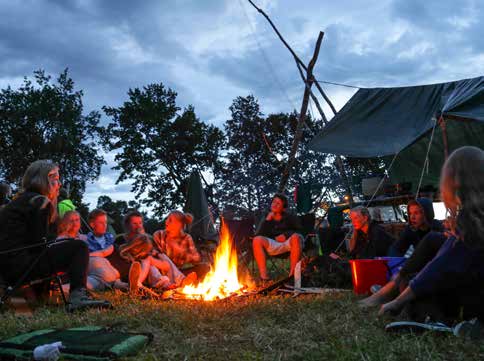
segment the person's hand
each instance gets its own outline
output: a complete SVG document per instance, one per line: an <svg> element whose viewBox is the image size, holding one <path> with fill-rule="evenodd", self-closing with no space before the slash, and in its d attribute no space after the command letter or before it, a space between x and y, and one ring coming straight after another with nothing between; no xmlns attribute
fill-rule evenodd
<svg viewBox="0 0 484 361"><path fill-rule="evenodd" d="M337 254L332 252L333 253L330 253L329 257L335 260L340 259L342 258Z"/></svg>
<svg viewBox="0 0 484 361"><path fill-rule="evenodd" d="M278 242L282 243L286 241L286 239L285 235L282 234L277 236L276 235L275 240Z"/></svg>
<svg viewBox="0 0 484 361"><path fill-rule="evenodd" d="M266 217L266 221L270 221L274 219L274 214L271 210L271 213L270 211Z"/></svg>

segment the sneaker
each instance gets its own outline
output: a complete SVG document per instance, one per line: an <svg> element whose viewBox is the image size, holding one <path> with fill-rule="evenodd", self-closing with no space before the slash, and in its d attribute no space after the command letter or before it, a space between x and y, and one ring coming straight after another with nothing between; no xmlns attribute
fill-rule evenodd
<svg viewBox="0 0 484 361"><path fill-rule="evenodd" d="M128 279L129 277L129 289L130 293L134 294L138 292L139 286L139 280L141 272L141 266L140 262L133 262L130 267L129 274Z"/></svg>
<svg viewBox="0 0 484 361"><path fill-rule="evenodd" d="M455 336L460 337L465 339L476 340L484 338L484 329L482 325L477 318L475 318L469 321L465 321L461 322L454 327L453 332Z"/></svg>
<svg viewBox="0 0 484 361"><path fill-rule="evenodd" d="M67 311L71 312L88 308L112 308L111 302L104 300L98 300L94 299L88 295L86 288L80 288L78 289L72 290L69 296L69 301L67 307Z"/></svg>
<svg viewBox="0 0 484 361"><path fill-rule="evenodd" d="M195 272L191 272L185 277L181 283L181 287L190 286L188 285L193 285L197 282L198 278L197 274Z"/></svg>

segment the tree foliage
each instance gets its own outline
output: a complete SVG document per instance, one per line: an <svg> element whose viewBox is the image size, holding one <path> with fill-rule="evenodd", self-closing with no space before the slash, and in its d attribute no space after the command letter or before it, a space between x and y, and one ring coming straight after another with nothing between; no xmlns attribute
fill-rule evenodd
<svg viewBox="0 0 484 361"><path fill-rule="evenodd" d="M250 211L265 208L268 204L272 195L276 190L291 147L298 119L297 113L286 114L282 113L274 114L264 117L257 101L253 96L237 97L230 106L231 118L225 122L226 141L225 145L226 153L220 167L216 171L218 198L222 204L235 206ZM317 193L323 191L325 187L333 185L336 174L334 169L327 161L327 155L315 154L307 148L307 144L312 137L322 126L321 122L308 116L305 120L305 127L292 176L288 185L287 193L293 190L296 184L312 183Z"/></svg>
<svg viewBox="0 0 484 361"><path fill-rule="evenodd" d="M96 138L100 130L99 124L100 114L94 111L87 115L83 115L82 90L75 90L74 81L69 76L66 68L54 82L43 70L34 71L34 81L24 77L24 83L17 89L8 88L0 90L0 176L9 182L18 185L23 174L30 163L39 159L51 159L60 165L61 170L62 182L70 187L72 199L79 203L85 188L86 182L97 179L100 173L100 168L104 161L98 150Z"/></svg>
<svg viewBox="0 0 484 361"><path fill-rule="evenodd" d="M115 159L117 164L114 168L121 171L118 182L129 178L134 180L133 189L137 196L142 197L142 203L153 208L156 215L160 216L169 210L183 206L186 181L191 171L196 170L202 171L211 169L217 161L224 134L217 128L206 124L198 119L192 106L188 106L182 112L176 104L176 93L159 83L146 86L141 89L137 88L128 90L128 100L120 107L104 107L105 114L112 119L103 135L107 150L117 152Z"/></svg>

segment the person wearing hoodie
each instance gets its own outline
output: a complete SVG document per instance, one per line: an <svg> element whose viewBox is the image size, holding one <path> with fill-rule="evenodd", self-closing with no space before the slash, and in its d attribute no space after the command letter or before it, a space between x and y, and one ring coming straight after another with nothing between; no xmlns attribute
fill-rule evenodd
<svg viewBox="0 0 484 361"><path fill-rule="evenodd" d="M69 199L69 195L66 189L65 188L61 188L59 192L59 196L58 201L59 199L58 206L58 210L59 218L63 218L65 213L67 212L76 210L76 208L72 201Z"/></svg>
<svg viewBox="0 0 484 361"><path fill-rule="evenodd" d="M389 251L389 256L394 257L400 257L404 256L410 246L416 247L425 236L431 232L444 233L443 223L438 220L434 219L434 213L432 200L427 198L416 198L418 199L409 201L407 207L408 219L408 223L398 240L394 242Z"/></svg>

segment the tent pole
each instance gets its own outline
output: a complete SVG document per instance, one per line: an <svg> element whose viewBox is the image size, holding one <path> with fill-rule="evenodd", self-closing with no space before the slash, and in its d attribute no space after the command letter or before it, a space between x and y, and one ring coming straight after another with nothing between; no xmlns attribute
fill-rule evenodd
<svg viewBox="0 0 484 361"><path fill-rule="evenodd" d="M439 125L441 129L444 148L444 155L446 161L447 159L449 154L448 153L448 140L446 128L446 122L445 118L441 115L439 119Z"/></svg>

